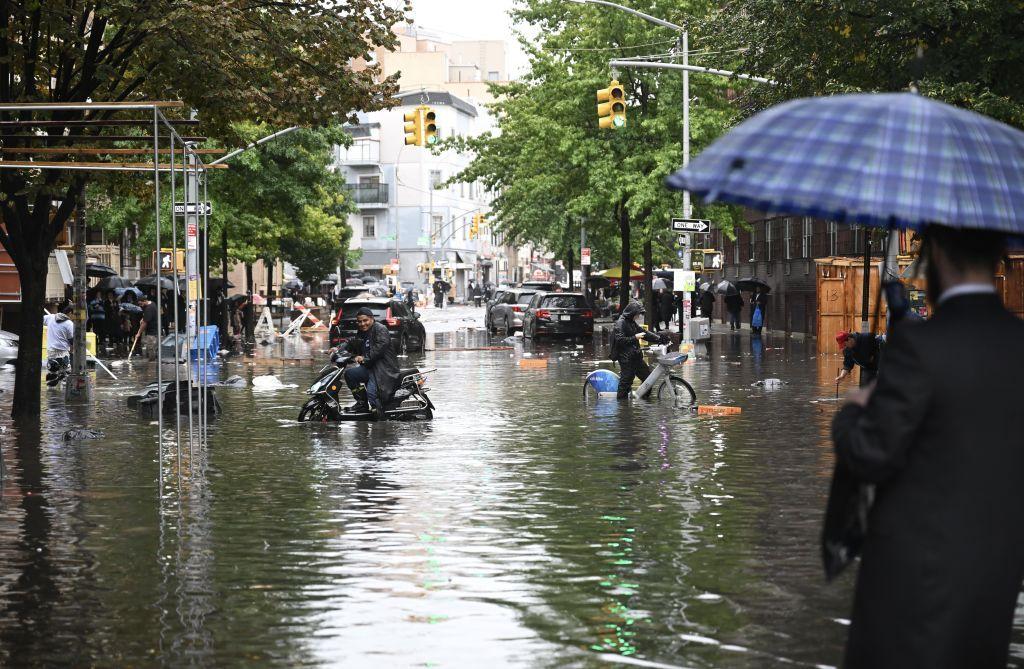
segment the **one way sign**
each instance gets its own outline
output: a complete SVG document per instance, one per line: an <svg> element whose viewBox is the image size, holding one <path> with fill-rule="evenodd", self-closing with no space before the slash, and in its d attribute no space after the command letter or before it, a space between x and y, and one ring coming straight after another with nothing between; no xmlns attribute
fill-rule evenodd
<svg viewBox="0 0 1024 669"><path fill-rule="evenodd" d="M207 202L197 203L188 203L178 202L174 203L173 211L175 215L180 215L187 214L191 215L195 214L202 215L210 215L212 212L212 204L208 200Z"/></svg>
<svg viewBox="0 0 1024 669"><path fill-rule="evenodd" d="M673 231L702 233L707 233L710 231L711 221L704 219L673 218L671 221L671 228Z"/></svg>

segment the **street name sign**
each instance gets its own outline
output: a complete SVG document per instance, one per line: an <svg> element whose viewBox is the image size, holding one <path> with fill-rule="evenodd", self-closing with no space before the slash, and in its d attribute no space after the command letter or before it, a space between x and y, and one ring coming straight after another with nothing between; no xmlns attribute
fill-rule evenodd
<svg viewBox="0 0 1024 669"><path fill-rule="evenodd" d="M191 203L175 202L173 208L173 213L176 215L190 214L188 215L208 215L212 214L212 203L208 201L201 203Z"/></svg>
<svg viewBox="0 0 1024 669"><path fill-rule="evenodd" d="M671 221L671 229L675 231L685 232L706 233L710 232L711 221L706 219L697 219L673 218Z"/></svg>

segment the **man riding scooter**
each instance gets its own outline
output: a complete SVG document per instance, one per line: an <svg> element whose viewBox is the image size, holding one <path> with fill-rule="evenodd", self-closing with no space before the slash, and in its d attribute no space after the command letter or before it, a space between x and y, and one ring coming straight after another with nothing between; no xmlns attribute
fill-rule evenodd
<svg viewBox="0 0 1024 669"><path fill-rule="evenodd" d="M393 396L400 383L400 370L391 343L391 337L385 325L376 323L372 311L365 307L358 310L356 315L357 335L348 341L346 346L353 355L355 364L347 368L344 373L346 383L358 403L352 410L356 412L368 412L372 410L378 419L385 419L384 407Z"/></svg>
<svg viewBox="0 0 1024 669"><path fill-rule="evenodd" d="M641 383L646 380L651 371L649 365L644 361L639 342L644 339L656 343L662 341L661 337L645 330L637 323L637 319L646 312L644 308L637 300L627 305L613 326L611 350L611 359L618 362L620 367L620 374L617 392L617 399L622 400L628 398L635 378L639 378Z"/></svg>

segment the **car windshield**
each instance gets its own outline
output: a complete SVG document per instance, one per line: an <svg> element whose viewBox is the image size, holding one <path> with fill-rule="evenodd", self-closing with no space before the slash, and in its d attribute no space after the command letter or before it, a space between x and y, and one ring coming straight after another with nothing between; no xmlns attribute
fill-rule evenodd
<svg viewBox="0 0 1024 669"><path fill-rule="evenodd" d="M543 298L540 305L541 307L554 308L581 309L586 308L586 304L582 295L550 295Z"/></svg>
<svg viewBox="0 0 1024 669"><path fill-rule="evenodd" d="M356 312L361 308L365 307L370 309L374 316L375 320L383 320L386 316L387 305L373 303L357 302L347 301L342 306L342 319L348 321L354 321L356 317Z"/></svg>
<svg viewBox="0 0 1024 669"><path fill-rule="evenodd" d="M531 300L536 291L526 292L520 293L517 299L517 304L528 304Z"/></svg>

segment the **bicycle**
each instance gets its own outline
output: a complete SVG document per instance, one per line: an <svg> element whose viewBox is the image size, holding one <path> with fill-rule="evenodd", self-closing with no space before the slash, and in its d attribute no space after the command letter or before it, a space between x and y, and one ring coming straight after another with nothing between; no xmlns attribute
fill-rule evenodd
<svg viewBox="0 0 1024 669"><path fill-rule="evenodd" d="M671 373L672 368L681 365L688 359L688 355L683 353L668 354L669 344L662 344L648 348L649 355L656 355L656 364L647 378L630 396L634 398L644 398L649 396L657 386L656 396L658 400L671 399L674 407L691 407L696 405L696 394L692 386L682 377ZM620 375L610 370L600 369L592 372L586 376L583 392L585 400L589 400L591 388L596 397L616 395Z"/></svg>

